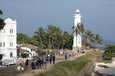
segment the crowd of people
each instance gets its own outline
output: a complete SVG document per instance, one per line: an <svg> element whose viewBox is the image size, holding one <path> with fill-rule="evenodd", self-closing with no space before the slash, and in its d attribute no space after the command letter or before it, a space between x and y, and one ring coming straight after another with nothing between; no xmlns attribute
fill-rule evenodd
<svg viewBox="0 0 115 76"><path fill-rule="evenodd" d="M18 64L17 66L17 70L20 71L28 70L29 69L34 70L38 69L43 70L47 70L47 65L50 64L55 64L56 58L55 54L51 53L49 54L48 54L45 56L34 57L30 60L31 59L26 59L25 62L22 62L21 59ZM72 55L71 51L70 53L68 52L64 52L63 55L65 60L68 60ZM59 56L60 56L60 55L59 54ZM21 64L20 62L21 61Z"/></svg>
<svg viewBox="0 0 115 76"><path fill-rule="evenodd" d="M33 70L38 69L42 69L47 70L47 64L55 64L55 57L56 59L55 55L51 54L46 55L48 56L42 57L38 57L31 59L33 60L25 59L27 60L23 63L19 63L17 66L17 70L20 71L24 71L26 69L32 69Z"/></svg>

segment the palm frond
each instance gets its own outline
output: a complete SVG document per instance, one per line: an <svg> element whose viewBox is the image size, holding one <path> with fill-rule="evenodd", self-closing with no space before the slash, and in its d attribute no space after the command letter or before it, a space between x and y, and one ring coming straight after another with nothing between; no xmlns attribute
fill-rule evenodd
<svg viewBox="0 0 115 76"><path fill-rule="evenodd" d="M0 8L0 13L2 16L3 13L1 9Z"/></svg>

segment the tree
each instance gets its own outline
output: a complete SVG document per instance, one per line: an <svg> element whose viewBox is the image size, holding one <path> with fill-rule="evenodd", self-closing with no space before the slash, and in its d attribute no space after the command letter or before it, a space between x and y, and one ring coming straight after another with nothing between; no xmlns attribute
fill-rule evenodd
<svg viewBox="0 0 115 76"><path fill-rule="evenodd" d="M48 35L49 47L47 48L53 48L51 49L58 48L59 50L60 46L60 45L62 41L62 32L59 27L57 27L53 25L48 25L48 31L47 29Z"/></svg>
<svg viewBox="0 0 115 76"><path fill-rule="evenodd" d="M35 31L35 36L38 42L38 46L41 48L46 48L47 46L47 39L46 41L47 37L46 38L47 34L43 28L44 27L40 27L36 30L38 31Z"/></svg>
<svg viewBox="0 0 115 76"><path fill-rule="evenodd" d="M1 17L0 19L0 30L4 28L5 24L3 19ZM0 10L0 15L4 14L3 13L1 9Z"/></svg>
<svg viewBox="0 0 115 76"><path fill-rule="evenodd" d="M3 14L2 10L0 8L0 14Z"/></svg>
<svg viewBox="0 0 115 76"><path fill-rule="evenodd" d="M84 33L85 29L83 23L79 23L79 25L78 23L76 28L74 28L74 27L73 25L73 29L74 31L72 32L80 33Z"/></svg>
<svg viewBox="0 0 115 76"><path fill-rule="evenodd" d="M111 57L115 57L115 45L108 45L106 48L104 53L103 54L103 59L109 60L113 58Z"/></svg>
<svg viewBox="0 0 115 76"><path fill-rule="evenodd" d="M85 29L85 32L83 34L83 44L85 47L89 47L93 44L101 44L103 40L101 36L98 34L96 34L88 30L86 31Z"/></svg>
<svg viewBox="0 0 115 76"><path fill-rule="evenodd" d="M76 26L78 27L74 29L74 33L75 31L78 35L78 33L81 34L83 39L82 40L82 45L85 47L90 47L93 43L98 44L100 44L102 41L102 37L98 34L94 34L94 33L90 31L85 29L83 23L81 23ZM74 28L74 27L73 26L73 28Z"/></svg>
<svg viewBox="0 0 115 76"><path fill-rule="evenodd" d="M84 36L86 39L85 38L86 42L85 40L85 45L90 47L90 46L94 39L94 34L90 31L85 31L85 35Z"/></svg>
<svg viewBox="0 0 115 76"><path fill-rule="evenodd" d="M37 39L38 39L37 36L33 35L35 36L33 36L30 38L30 42L29 43L33 45L38 46L38 42L39 43Z"/></svg>
<svg viewBox="0 0 115 76"><path fill-rule="evenodd" d="M63 45L62 44L63 47L61 48L66 48L71 49L72 47L72 42L73 38L71 33L70 35L68 32L63 32L63 43L62 41Z"/></svg>
<svg viewBox="0 0 115 76"><path fill-rule="evenodd" d="M36 31L34 36L33 37L35 38L32 39L32 43L37 44L38 42L38 46L43 49L47 49L45 48L52 49L56 49L67 48L71 48L72 46L72 42L73 38L72 40L72 35L67 32L62 32L60 28L54 25L50 24L49 26L48 24L48 27L45 31L43 27L39 27L37 31Z"/></svg>
<svg viewBox="0 0 115 76"><path fill-rule="evenodd" d="M97 44L101 44L103 40L101 36L99 34L95 34L95 41Z"/></svg>
<svg viewBox="0 0 115 76"><path fill-rule="evenodd" d="M58 27L54 25L50 24L51 25L48 25L47 29L45 29L42 27L40 27L36 30L34 35L31 39L31 44L37 45L39 48L46 49L68 49L66 48L70 49L72 48L73 38L72 34L69 33L65 31L63 31ZM100 36L100 35L92 33L94 32L89 31L84 28L83 24L81 24L78 26L79 27L73 30L79 33L80 31L80 33L83 37L82 36L83 40L83 44L86 48L88 46L89 48L92 44L93 43L97 43L95 44L100 43L101 43L102 40ZM79 29L79 30L76 29L80 28Z"/></svg>
<svg viewBox="0 0 115 76"><path fill-rule="evenodd" d="M17 43L22 44L30 43L30 38L25 34L21 33L17 33Z"/></svg>

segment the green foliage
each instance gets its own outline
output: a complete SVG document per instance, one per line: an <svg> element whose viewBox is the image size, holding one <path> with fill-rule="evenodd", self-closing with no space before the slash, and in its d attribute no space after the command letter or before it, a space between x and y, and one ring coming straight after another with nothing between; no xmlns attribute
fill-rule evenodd
<svg viewBox="0 0 115 76"><path fill-rule="evenodd" d="M76 29L74 30L78 33L82 32L82 34L85 30L83 23L79 24L78 24Z"/></svg>
<svg viewBox="0 0 115 76"><path fill-rule="evenodd" d="M69 32L64 32L63 35L63 47L64 49L69 48L67 49L72 49L73 38L72 34L67 33Z"/></svg>
<svg viewBox="0 0 115 76"><path fill-rule="evenodd" d="M48 48L49 49L54 49L67 48L71 49L72 45L72 35L67 32L64 31L64 32L60 30L60 28L54 25L48 25L48 27L45 31L43 27L39 27L37 31L36 29L35 35L32 37L37 40L35 41L39 43L38 44L37 46L44 49Z"/></svg>
<svg viewBox="0 0 115 76"><path fill-rule="evenodd" d="M83 33L83 44L85 47L89 46L89 47L93 44L101 44L103 40L101 36L98 34L96 34L88 30L84 30L86 31Z"/></svg>
<svg viewBox="0 0 115 76"><path fill-rule="evenodd" d="M28 54L26 53L21 53L21 57L23 58L27 58L28 56Z"/></svg>
<svg viewBox="0 0 115 76"><path fill-rule="evenodd" d="M33 45L38 46L39 42L38 44L37 36L33 36L32 39L31 37L29 43Z"/></svg>
<svg viewBox="0 0 115 76"><path fill-rule="evenodd" d="M0 30L4 28L5 25L4 20L5 19L0 18ZM0 15L4 14L3 13L1 9L0 10Z"/></svg>
<svg viewBox="0 0 115 76"><path fill-rule="evenodd" d="M39 27L37 29L34 33L33 37L31 37L31 38L24 34L20 33L17 34L17 39L18 43L25 44L25 43L29 43L39 47L39 48L44 49L72 49L73 39L73 34L69 33L65 31L63 31L58 27L54 25L50 24L47 28ZM83 24L82 24L78 26L80 27L79 28L80 30L78 31L82 32L83 40L83 44L85 47L90 46L91 46L92 43L96 43L97 44L102 42L102 38L97 34L95 34L90 31L86 31L84 28Z"/></svg>
<svg viewBox="0 0 115 76"><path fill-rule="evenodd" d="M62 33L59 27L57 27L53 25L48 25L48 31L47 29L48 35L48 37L49 41L48 39L49 43L49 48L58 48L56 49L60 48L60 46L63 40L62 39Z"/></svg>
<svg viewBox="0 0 115 76"><path fill-rule="evenodd" d="M115 57L115 45L108 45L106 48L106 49L103 55L103 59L112 59L110 58Z"/></svg>
<svg viewBox="0 0 115 76"><path fill-rule="evenodd" d="M83 40L83 46L85 47L89 47L93 44L95 43L96 44L101 44L102 42L102 37L98 34L96 34L91 31L85 29L83 23L79 24L78 24L76 29L74 29L74 33L76 30L77 33L81 33L83 37L82 36Z"/></svg>
<svg viewBox="0 0 115 76"><path fill-rule="evenodd" d="M0 10L0 15L4 14L3 13L1 9Z"/></svg>
<svg viewBox="0 0 115 76"><path fill-rule="evenodd" d="M3 29L5 24L3 19L1 17L0 19L0 30Z"/></svg>
<svg viewBox="0 0 115 76"><path fill-rule="evenodd" d="M39 43L35 45L39 46L41 48L46 48L47 46L46 47L47 41L46 42L47 38L47 34L44 29L43 27L39 27L35 32L35 35L33 37L36 41L37 42Z"/></svg>
<svg viewBox="0 0 115 76"><path fill-rule="evenodd" d="M30 38L25 34L21 33L17 33L17 41L19 44L23 44L28 43L30 42Z"/></svg>

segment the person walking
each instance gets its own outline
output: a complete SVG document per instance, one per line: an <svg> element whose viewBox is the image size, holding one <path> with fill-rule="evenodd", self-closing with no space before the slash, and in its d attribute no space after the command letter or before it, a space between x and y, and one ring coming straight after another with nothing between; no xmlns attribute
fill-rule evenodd
<svg viewBox="0 0 115 76"><path fill-rule="evenodd" d="M25 63L25 66L28 66L29 64L29 60L27 59Z"/></svg>
<svg viewBox="0 0 115 76"><path fill-rule="evenodd" d="M52 55L50 55L50 60L49 58L50 61L50 65L52 62Z"/></svg>
<svg viewBox="0 0 115 76"><path fill-rule="evenodd" d="M45 57L47 64L49 61L49 57L47 55L46 58Z"/></svg>
<svg viewBox="0 0 115 76"><path fill-rule="evenodd" d="M53 55L52 58L53 64L55 64L55 55Z"/></svg>
<svg viewBox="0 0 115 76"><path fill-rule="evenodd" d="M29 62L28 58L25 62L25 69L28 69Z"/></svg>
<svg viewBox="0 0 115 76"><path fill-rule="evenodd" d="M39 58L38 58L35 63L36 63L36 68L39 69Z"/></svg>
<svg viewBox="0 0 115 76"><path fill-rule="evenodd" d="M44 57L43 61L44 67L45 70L47 67L47 57Z"/></svg>
<svg viewBox="0 0 115 76"><path fill-rule="evenodd" d="M35 68L36 70L35 62L33 60L31 63L31 67L34 73Z"/></svg>
<svg viewBox="0 0 115 76"><path fill-rule="evenodd" d="M68 54L66 52L64 56L65 58L66 61L68 58Z"/></svg>
<svg viewBox="0 0 115 76"><path fill-rule="evenodd" d="M48 54L47 57L48 63L50 63L50 54Z"/></svg>

